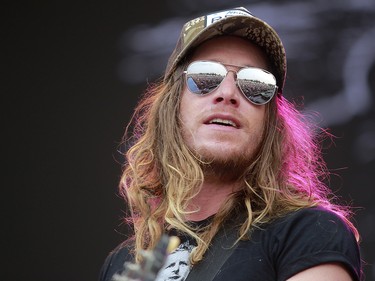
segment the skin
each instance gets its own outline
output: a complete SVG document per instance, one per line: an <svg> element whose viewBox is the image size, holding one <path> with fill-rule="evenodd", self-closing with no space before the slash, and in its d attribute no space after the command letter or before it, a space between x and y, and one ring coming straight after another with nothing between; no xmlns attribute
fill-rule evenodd
<svg viewBox="0 0 375 281"><path fill-rule="evenodd" d="M288 279L288 281L317 281L315 280L324 281L351 281L353 280L345 269L341 264L335 263L327 263L310 268L303 271L299 273Z"/></svg>
<svg viewBox="0 0 375 281"><path fill-rule="evenodd" d="M180 115L183 135L187 146L204 160L212 164L204 168L205 178L200 193L190 202L191 208L200 210L191 214L187 219L193 221L198 221L216 213L229 194L240 188L239 171L249 163L261 142L264 128L265 112L265 106L254 105L247 101L235 84L235 76L234 72L229 72L219 87L208 95L200 96L193 94L185 87L182 93L181 100ZM201 60L209 60L237 66L252 66L267 69L267 60L263 52L253 44L240 38L227 36L222 36L207 41L197 48L190 61ZM330 281L347 281L352 280L349 274L341 264L335 263L328 263L313 267L303 271L288 279L290 281L307 281L311 280ZM214 118L230 120L236 123L236 127L224 126L208 123ZM238 71L239 67L226 67L231 71Z"/></svg>

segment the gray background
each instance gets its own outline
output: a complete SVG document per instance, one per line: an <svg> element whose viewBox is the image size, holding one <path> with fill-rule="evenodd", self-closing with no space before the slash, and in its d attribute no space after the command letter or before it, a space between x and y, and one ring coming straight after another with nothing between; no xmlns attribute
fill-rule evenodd
<svg viewBox="0 0 375 281"><path fill-rule="evenodd" d="M372 265L375 261L375 195L374 188L375 164L375 0L251 1L168 0L158 1L139 0L98 2L92 1L30 1L26 2L4 1L1 10L1 112L2 207L3 220L1 246L3 259L1 281L34 280L75 281L96 280L101 265L108 252L124 239L126 228L121 219L126 209L117 194L121 157L117 151L123 132L138 98L148 84L161 75L178 36L181 26L187 19L211 11L242 5L274 26L284 41L288 57L288 77L285 94L290 99L305 102L305 110L321 112L313 118L335 136L333 144L325 144L325 157L332 172L331 187L342 200L355 207L355 223L362 234L362 255L366 262L365 271L368 280L375 280L375 271Z"/></svg>

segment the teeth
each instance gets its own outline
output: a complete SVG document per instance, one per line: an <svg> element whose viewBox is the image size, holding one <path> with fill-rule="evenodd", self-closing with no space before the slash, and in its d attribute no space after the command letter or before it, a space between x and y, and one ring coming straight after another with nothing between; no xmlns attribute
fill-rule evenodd
<svg viewBox="0 0 375 281"><path fill-rule="evenodd" d="M234 122L230 120L226 120L218 118L214 118L216 119L213 119L208 123L213 124L220 124L227 125L235 127L237 127L237 126Z"/></svg>

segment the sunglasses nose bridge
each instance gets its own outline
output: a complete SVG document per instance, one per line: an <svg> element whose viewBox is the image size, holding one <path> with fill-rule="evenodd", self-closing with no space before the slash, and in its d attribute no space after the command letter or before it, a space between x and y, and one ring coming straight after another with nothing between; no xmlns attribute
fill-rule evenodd
<svg viewBox="0 0 375 281"><path fill-rule="evenodd" d="M227 72L226 77L227 77L229 73L233 73L233 78L234 80L236 84L237 82L237 71L233 70L227 70Z"/></svg>
<svg viewBox="0 0 375 281"><path fill-rule="evenodd" d="M227 69L225 76L222 76L222 79L218 87L221 87L221 90L216 94L219 94L222 100L229 100L232 104L236 104L238 103L234 88L240 89L240 93L241 91L237 82L237 71L235 70L230 69L230 70Z"/></svg>

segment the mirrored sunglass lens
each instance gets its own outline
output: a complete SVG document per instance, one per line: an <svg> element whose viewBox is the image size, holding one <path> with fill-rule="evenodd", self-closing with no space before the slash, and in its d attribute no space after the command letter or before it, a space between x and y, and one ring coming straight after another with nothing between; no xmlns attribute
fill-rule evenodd
<svg viewBox="0 0 375 281"><path fill-rule="evenodd" d="M226 69L221 65L216 63L210 62L198 61L200 62L195 62L189 65L186 72L186 81L188 88L192 93L201 95L209 93L218 87L224 78L226 74Z"/></svg>
<svg viewBox="0 0 375 281"><path fill-rule="evenodd" d="M275 93L276 89L276 79L272 74L265 71L261 69L253 68L246 68L240 70L237 75L237 82L241 90L246 97L252 102L256 104L264 104L270 101Z"/></svg>

